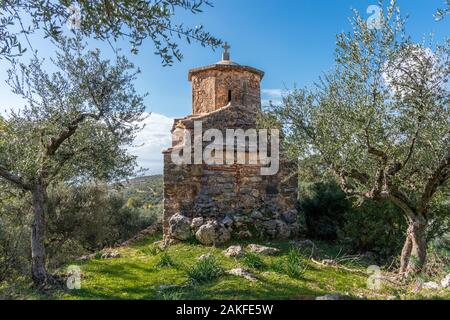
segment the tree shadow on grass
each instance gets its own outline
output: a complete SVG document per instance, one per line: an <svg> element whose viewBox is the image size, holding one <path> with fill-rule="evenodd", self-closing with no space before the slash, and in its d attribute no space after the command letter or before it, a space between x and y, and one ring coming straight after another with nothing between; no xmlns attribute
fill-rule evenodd
<svg viewBox="0 0 450 320"><path fill-rule="evenodd" d="M226 281L222 282L220 286L210 285L197 288L195 292L191 292L194 299L245 299L256 300L263 299L276 300L293 299L300 295L315 297L325 293L322 291L314 290L304 285L288 284L285 283L281 285L279 282L268 279L262 279L257 282L253 282L239 278L232 279L234 278L228 275Z"/></svg>

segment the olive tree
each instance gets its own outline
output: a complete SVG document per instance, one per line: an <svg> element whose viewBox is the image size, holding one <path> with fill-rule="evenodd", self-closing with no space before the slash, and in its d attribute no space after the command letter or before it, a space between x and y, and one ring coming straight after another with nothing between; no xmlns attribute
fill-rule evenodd
<svg viewBox="0 0 450 320"><path fill-rule="evenodd" d="M449 13L450 11L450 0L446 0L446 7L444 8L438 8L436 13L435 13L434 17L436 21L440 21L444 19Z"/></svg>
<svg viewBox="0 0 450 320"><path fill-rule="evenodd" d="M205 30L202 25L188 26L177 20L176 16L183 11L193 14L202 13L203 7L212 6L211 0L118 0L114 1L96 0L75 0L54 1L32 0L0 0L0 58L12 59L23 53L28 48L33 48L28 36L40 29L46 37L57 39L67 31L67 26L75 30L81 35L103 41L115 41L122 38L128 40L132 47L132 53L137 53L140 45L147 39L153 42L156 49L155 53L161 57L163 65L170 65L174 62L174 58L179 60L183 57L176 39L184 39L189 43L194 40L203 46L218 47L222 42Z"/></svg>
<svg viewBox="0 0 450 320"><path fill-rule="evenodd" d="M283 127L288 150L297 157L303 158L313 155L317 156L339 182L342 190L362 201L369 199L381 201L391 201L401 209L408 222L406 238L402 252L400 270L402 274L413 274L421 270L426 260L426 232L429 221L430 205L439 197L448 197L448 185L450 160L449 129L449 94L448 90L449 54L448 41L443 45L429 45L413 43L404 30L405 23L393 2L382 15L380 28L373 30L357 12L352 22L354 31L337 36L336 66L334 71L324 76L313 90L295 89L285 97L283 105L272 107L271 114Z"/></svg>
<svg viewBox="0 0 450 320"><path fill-rule="evenodd" d="M48 208L47 189L59 180L76 184L90 179L115 180L131 175L135 165L135 157L127 153L126 146L132 142L142 120L144 108L143 97L136 93L132 83L137 73L130 62L120 56L113 62L101 58L99 51L87 51L78 37L62 41L61 47L53 61L57 71L53 73L46 72L46 65L35 57L29 65L17 64L9 71L9 83L13 91L26 100L26 106L0 122L0 180L6 181L11 186L27 192L32 197L33 216L31 242L32 262L32 277L35 284L41 288L46 286L52 278L47 272L45 261L45 219Z"/></svg>

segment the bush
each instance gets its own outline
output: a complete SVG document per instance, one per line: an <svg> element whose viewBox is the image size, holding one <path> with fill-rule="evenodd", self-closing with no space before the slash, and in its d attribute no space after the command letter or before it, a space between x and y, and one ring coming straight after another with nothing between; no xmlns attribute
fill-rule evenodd
<svg viewBox="0 0 450 320"><path fill-rule="evenodd" d="M286 259L285 266L285 272L289 277L297 279L302 277L306 269L306 264L304 264L300 252L298 248L292 247L289 251Z"/></svg>
<svg viewBox="0 0 450 320"><path fill-rule="evenodd" d="M90 252L94 252L127 240L159 219L162 213L160 205L155 205L160 199L160 193L152 190L152 196L145 197L146 208L127 207L128 196L133 193L127 189L123 191L112 190L111 186L94 184L75 185L60 184L49 188L49 211L46 217L46 242L47 262L50 269L57 268L73 259ZM31 215L30 198L28 194L13 191L8 185L0 181L0 281L4 280L13 279L18 276L28 276L30 268L30 237ZM132 192L142 192L135 183ZM151 182L157 184L159 180L155 178Z"/></svg>
<svg viewBox="0 0 450 320"><path fill-rule="evenodd" d="M7 194L2 190L0 185L0 283L6 280L11 279L29 272L30 268L29 256L31 255L29 242L31 231L28 225L28 211L24 201L19 201L19 194Z"/></svg>
<svg viewBox="0 0 450 320"><path fill-rule="evenodd" d="M187 273L190 280L195 283L207 283L212 281L218 278L223 275L224 269L220 265L215 257L211 255L208 255L197 262L193 267L189 269Z"/></svg>
<svg viewBox="0 0 450 320"><path fill-rule="evenodd" d="M262 259L258 254L250 252L248 252L243 255L240 260L244 266L248 268L260 270L265 269L266 265Z"/></svg>
<svg viewBox="0 0 450 320"><path fill-rule="evenodd" d="M394 205L388 202L381 203L367 200L360 207L355 208L352 203L334 182L320 182L303 187L300 205L305 217L308 236L317 239L340 242L347 245L351 251L360 252L371 251L383 258L387 258L398 253L401 249L404 239L404 232L406 225L402 212Z"/></svg>
<svg viewBox="0 0 450 320"><path fill-rule="evenodd" d="M156 221L158 217L145 209L126 207L127 199L120 193L112 191L105 185L85 185L73 187L65 185L60 185L50 190L49 195L51 206L47 219L47 249L50 267L55 267L87 252L93 252L127 240Z"/></svg>
<svg viewBox="0 0 450 320"><path fill-rule="evenodd" d="M346 196L335 183L315 183L304 186L301 190L300 199L300 208L304 215L307 229L307 235L310 237L323 240L336 240L338 236L338 232L343 223L343 215L351 208L351 204L346 198Z"/></svg>
<svg viewBox="0 0 450 320"><path fill-rule="evenodd" d="M174 267L175 265L175 264L169 254L165 251L161 254L161 255L159 260L156 265L156 267L161 268Z"/></svg>
<svg viewBox="0 0 450 320"><path fill-rule="evenodd" d="M361 207L348 210L343 217L344 222L339 232L339 240L343 243L351 247L352 251L360 253L368 251L373 252L383 259L387 259L398 254L402 248L404 240L404 233L407 227L405 219L400 209L388 201L382 203L370 201L366 201Z"/></svg>
<svg viewBox="0 0 450 320"><path fill-rule="evenodd" d="M291 278L298 279L302 277L307 268L307 263L303 259L299 249L296 247L291 247L287 255L280 264L280 262L272 263L271 268L276 272L281 274L285 274Z"/></svg>

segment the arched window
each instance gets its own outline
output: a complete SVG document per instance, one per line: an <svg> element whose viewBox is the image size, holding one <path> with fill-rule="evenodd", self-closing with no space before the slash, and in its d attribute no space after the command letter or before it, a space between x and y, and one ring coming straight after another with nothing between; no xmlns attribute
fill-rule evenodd
<svg viewBox="0 0 450 320"><path fill-rule="evenodd" d="M231 90L228 90L228 103L231 102L232 98L232 94Z"/></svg>

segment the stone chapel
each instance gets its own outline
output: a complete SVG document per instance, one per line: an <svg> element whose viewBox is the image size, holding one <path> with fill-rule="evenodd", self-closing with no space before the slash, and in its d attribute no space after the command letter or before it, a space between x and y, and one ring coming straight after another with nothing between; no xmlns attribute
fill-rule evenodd
<svg viewBox="0 0 450 320"><path fill-rule="evenodd" d="M164 234L166 241L183 241L195 236L204 245L218 245L232 238L244 238L264 236L275 238L288 238L296 235L298 231L297 218L297 185L296 164L280 159L278 172L273 175L261 175L261 163L253 164L243 164L235 162L231 164L209 165L204 163L176 164L172 161L171 153L184 145L186 133L193 135L195 121L201 121L203 131L213 128L225 132L226 129L255 129L258 114L261 110L261 101L260 84L265 72L252 67L240 65L230 60L229 46L225 44L222 60L214 64L189 70L188 78L192 83L192 114L183 118L174 120L172 131L172 146L163 152L164 160ZM243 152L247 160L251 151L247 149L235 153Z"/></svg>

